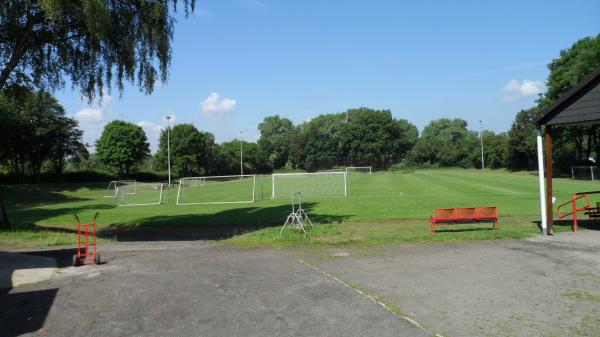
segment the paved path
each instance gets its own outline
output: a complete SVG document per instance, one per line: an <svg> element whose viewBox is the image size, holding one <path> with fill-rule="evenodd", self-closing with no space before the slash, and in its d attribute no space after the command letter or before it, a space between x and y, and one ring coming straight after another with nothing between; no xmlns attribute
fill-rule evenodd
<svg viewBox="0 0 600 337"><path fill-rule="evenodd" d="M406 245L392 248L360 249L334 249L305 256L310 263L344 281L361 287L364 291L395 305L407 315L432 330L446 336L600 336L600 241L593 241L582 231L577 239L585 244L548 239L521 241L505 240L467 243Z"/></svg>
<svg viewBox="0 0 600 337"><path fill-rule="evenodd" d="M273 250L241 250L233 248L220 248L206 243L157 243L115 247L112 251L102 248L105 265L60 269L52 280L41 285L20 287L0 295L0 336L33 335L40 336L424 336L428 334L363 296L299 262L298 258L286 252Z"/></svg>

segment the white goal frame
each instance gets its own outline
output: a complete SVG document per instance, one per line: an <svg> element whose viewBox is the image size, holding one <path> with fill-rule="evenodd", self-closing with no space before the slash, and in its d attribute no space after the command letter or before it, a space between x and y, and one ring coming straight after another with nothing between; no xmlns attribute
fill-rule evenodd
<svg viewBox="0 0 600 337"><path fill-rule="evenodd" d="M127 207L136 206L159 205L163 203L163 192L164 194L166 184L160 183L143 183L139 184L134 184L134 189L135 189L133 193L119 193L118 195L121 200L118 206ZM125 195L133 195L137 194L138 187L143 188L148 186L152 186L159 187L158 202L143 203L139 203L123 204L123 200L125 197Z"/></svg>
<svg viewBox="0 0 600 337"><path fill-rule="evenodd" d="M372 166L355 166L357 167L349 166L351 167L346 167L346 174L349 174L352 170L363 169L368 169L368 174L372 174Z"/></svg>
<svg viewBox="0 0 600 337"><path fill-rule="evenodd" d="M176 205L180 206L181 205L200 205L223 204L227 204L250 203L254 203L256 198L256 185L257 175L226 175L224 176L210 176L192 177L188 177L180 178L179 183L177 197L176 201ZM202 185L193 185L194 187L206 185L206 179L233 178L246 178L253 177L252 196L251 200L225 201L220 201L198 202L190 202L180 203L180 198L182 183L185 180L191 180L202 181Z"/></svg>
<svg viewBox="0 0 600 337"><path fill-rule="evenodd" d="M344 171L338 171L334 172L322 172L300 173L275 173L271 175L272 181L272 190L271 199L276 199L275 188L275 178L278 176L300 176L323 175L343 175L344 183L344 197L347 197L348 193L347 182L347 173Z"/></svg>
<svg viewBox="0 0 600 337"><path fill-rule="evenodd" d="M594 170L600 170L598 167L599 166L571 166L572 178L574 180L576 180L575 175L575 169L589 169L590 173L591 181L599 180L597 179L600 178L598 174L594 175ZM595 172L598 173L598 171Z"/></svg>
<svg viewBox="0 0 600 337"><path fill-rule="evenodd" d="M118 195L119 184L121 184L121 186L126 185L132 185L134 186L134 190L131 194L135 194L136 192L137 181L135 180L112 180L114 181L110 181L106 189L106 191L112 190L111 189L111 185L115 184L114 185L114 193L111 194L113 195L107 195L108 193L104 195L104 197L108 197L110 198L119 196Z"/></svg>

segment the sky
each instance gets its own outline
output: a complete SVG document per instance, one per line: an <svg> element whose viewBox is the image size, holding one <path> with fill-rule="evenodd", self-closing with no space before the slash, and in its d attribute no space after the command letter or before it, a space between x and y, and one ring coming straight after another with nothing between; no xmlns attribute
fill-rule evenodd
<svg viewBox="0 0 600 337"><path fill-rule="evenodd" d="M600 34L600 1L455 1L253 0L198 0L196 11L189 18L177 12L172 59L168 83L157 83L152 95L143 95L136 86L127 85L121 96L116 89L99 102L90 104L69 86L55 94L70 116L75 117L84 131L84 140L91 145L98 138L104 125L114 119L130 121L144 128L155 152L160 130L166 126L165 115L173 115L174 123L193 123L198 129L213 133L219 142L240 138L240 131L244 140L256 141L260 135L257 126L266 116L278 114L298 124L322 114L342 112L350 108L390 109L395 118L407 119L421 130L431 121L442 117L466 119L471 129L483 128L497 132L508 131L518 110L534 106L537 96L545 90L544 82L549 73L546 65L580 38Z"/></svg>

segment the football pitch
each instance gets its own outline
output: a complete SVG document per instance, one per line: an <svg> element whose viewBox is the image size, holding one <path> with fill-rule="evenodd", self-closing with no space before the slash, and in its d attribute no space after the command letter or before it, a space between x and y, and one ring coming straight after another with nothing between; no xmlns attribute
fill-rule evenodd
<svg viewBox="0 0 600 337"><path fill-rule="evenodd" d="M427 220L436 208L487 206L498 206L500 219L500 231L466 231L457 233L449 239L478 238L519 237L539 232L535 221L539 220L538 178L534 173L524 172L488 171L449 169L445 170L419 170L409 173L384 172L371 174L357 173L347 175L347 198L340 194L343 186L340 180L327 179L315 182L326 192L324 197L305 196L301 202L313 221L320 225L313 231L312 239L342 237L344 242L350 242L372 232L382 231L375 235L385 240L403 236L397 230L408 236L408 241L429 240ZM176 205L178 188L163 190L163 204L125 207L119 206L120 198L106 198L106 185L20 185L6 186L6 197L10 219L17 229L30 229L73 230L75 224L73 215L78 213L84 222L98 212L99 231L113 231L126 229L191 227L214 226L238 228L235 232L252 232L245 235L250 242L279 239L276 234L291 210L291 198L282 196L272 199L272 176L267 175L233 181L217 182L196 182L196 186L186 189L188 200L206 202L218 200L234 201L239 200L247 201L255 198L255 202L215 204L196 204ZM556 178L554 182L555 195L558 204L568 200L576 192L600 189L600 183ZM158 200L157 190L147 190L144 200ZM435 234L435 240L444 238L448 233ZM15 234L3 233L0 242ZM287 186L286 193L295 188ZM254 197L252 191L252 184L255 184Z"/></svg>

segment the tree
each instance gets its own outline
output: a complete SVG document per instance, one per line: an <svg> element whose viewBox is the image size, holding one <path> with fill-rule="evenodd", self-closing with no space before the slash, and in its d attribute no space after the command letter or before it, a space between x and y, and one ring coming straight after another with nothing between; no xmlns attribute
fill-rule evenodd
<svg viewBox="0 0 600 337"><path fill-rule="evenodd" d="M491 131L483 131L484 157L485 163L485 167L495 169L506 167L509 156L509 136L505 133L496 134ZM478 168L481 164L479 157L477 157L477 166Z"/></svg>
<svg viewBox="0 0 600 337"><path fill-rule="evenodd" d="M193 173L199 174L206 170L201 166L202 158L206 156L204 135L197 130L192 124L178 124L173 127L170 132L170 152L172 169L181 177L189 176ZM167 128L161 132L159 143L159 147L156 158L161 167L167 167Z"/></svg>
<svg viewBox="0 0 600 337"><path fill-rule="evenodd" d="M0 157L3 161L8 162L15 172L22 178L25 172L26 162L30 167L39 182L43 164L49 160L56 173L62 173L66 157L79 155L86 156L87 150L81 141L82 133L74 119L66 117L63 108L53 96L44 91L36 92L24 91L14 96L9 96L8 92L4 94L0 100L1 119L2 147L0 151Z"/></svg>
<svg viewBox="0 0 600 337"><path fill-rule="evenodd" d="M477 150L477 137L476 133L467 129L467 121L460 119L452 119L443 118L431 122L426 126L411 152L410 158L418 163L436 164L442 166L452 166L471 167L476 163L478 151Z"/></svg>
<svg viewBox="0 0 600 337"><path fill-rule="evenodd" d="M266 155L269 166L273 169L277 169L283 167L287 164L289 157L291 143L295 135L296 130L292 122L288 119L276 115L265 117L264 120L258 126L261 135L258 141L258 144L262 152Z"/></svg>
<svg viewBox="0 0 600 337"><path fill-rule="evenodd" d="M73 85L79 87L83 95L90 100L96 95L102 96L105 85L110 91L113 81L121 92L125 81L137 84L143 92L150 94L158 77L163 82L167 81L170 61L174 19L169 12L170 3L175 11L178 0L141 1L137 0L103 1L97 0L62 1L27 0L0 1L0 91L14 85L30 85L46 89L58 88L64 84L63 76L67 76ZM195 0L183 0L186 15L195 9Z"/></svg>
<svg viewBox="0 0 600 337"><path fill-rule="evenodd" d="M96 142L96 151L99 158L104 164L118 172L122 176L128 176L130 173L130 169L134 164L142 162L149 154L149 145L146 135L141 127L134 124L119 120L115 120L105 126L101 136Z"/></svg>
<svg viewBox="0 0 600 337"><path fill-rule="evenodd" d="M536 141L535 120L539 115L539 111L536 107L531 109L522 110L517 114L508 133L509 137L509 145L510 149L509 158L509 167L514 169L519 168L533 169L536 163Z"/></svg>
<svg viewBox="0 0 600 337"><path fill-rule="evenodd" d="M385 167L401 160L412 147L418 136L418 131L416 127L405 120L394 120L390 110L375 110L367 108L349 109L345 114L345 120L340 136L340 145L345 165L367 165L379 167Z"/></svg>

